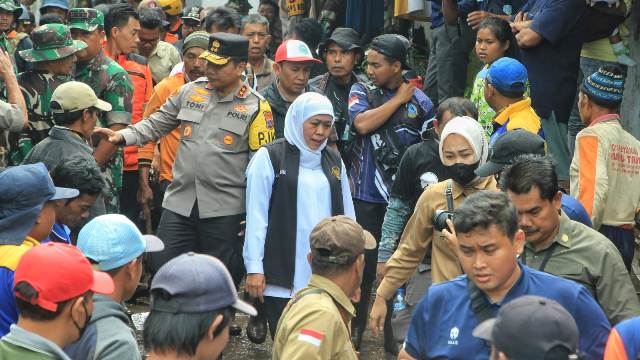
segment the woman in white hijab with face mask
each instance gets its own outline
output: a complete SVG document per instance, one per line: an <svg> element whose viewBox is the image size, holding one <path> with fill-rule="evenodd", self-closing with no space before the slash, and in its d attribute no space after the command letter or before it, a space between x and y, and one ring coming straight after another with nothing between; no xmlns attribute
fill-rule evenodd
<svg viewBox="0 0 640 360"><path fill-rule="evenodd" d="M288 301L297 291L307 286L312 272L306 256L310 252L309 236L314 226L326 217L343 214L355 219L355 215L346 170L337 151L326 146L334 120L334 112L330 100L322 94L308 92L299 96L288 109L285 120L284 139L277 140L260 149L253 157L247 169L247 195L246 199L247 223L243 255L247 272L246 289L249 294L263 302L262 308L273 339L278 320Z"/></svg>

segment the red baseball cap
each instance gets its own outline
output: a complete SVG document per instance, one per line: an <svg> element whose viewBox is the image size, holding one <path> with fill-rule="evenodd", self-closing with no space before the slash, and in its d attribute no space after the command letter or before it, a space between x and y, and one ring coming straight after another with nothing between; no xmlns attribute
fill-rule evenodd
<svg viewBox="0 0 640 360"><path fill-rule="evenodd" d="M32 248L23 255L15 271L14 278L14 285L25 281L39 293L37 297L29 299L16 292L16 297L47 310L55 312L60 302L77 297L89 291L101 294L111 294L115 287L110 276L104 272L94 271L90 263L76 247L71 245L51 242Z"/></svg>
<svg viewBox="0 0 640 360"><path fill-rule="evenodd" d="M322 61L314 58L308 46L303 42L299 40L286 40L277 48L275 56L275 62L279 63L283 61L298 62L311 62L322 63Z"/></svg>

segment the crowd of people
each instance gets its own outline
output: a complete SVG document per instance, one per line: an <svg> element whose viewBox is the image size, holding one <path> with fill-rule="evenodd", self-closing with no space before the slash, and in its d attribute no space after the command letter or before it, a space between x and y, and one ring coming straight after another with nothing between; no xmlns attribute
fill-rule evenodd
<svg viewBox="0 0 640 360"><path fill-rule="evenodd" d="M215 359L223 356L230 336L245 336L258 345L271 338L273 359L365 359L364 331L383 336L384 351L403 359L637 359L640 355L640 301L632 280L637 233L640 229L640 142L624 128L620 113L628 67L637 66L629 54L625 21L632 7L631 0L430 1L429 58L425 70L416 65L415 54L426 34L417 22L394 19L391 31L382 20L384 7L403 8L405 1L261 0L253 13L248 1L232 0L220 7L187 6L180 0L149 0L107 3L84 0L42 0L36 17L32 0L0 0L0 359ZM127 306L132 297L149 297L140 350ZM250 316L244 329L239 324L238 311Z"/></svg>

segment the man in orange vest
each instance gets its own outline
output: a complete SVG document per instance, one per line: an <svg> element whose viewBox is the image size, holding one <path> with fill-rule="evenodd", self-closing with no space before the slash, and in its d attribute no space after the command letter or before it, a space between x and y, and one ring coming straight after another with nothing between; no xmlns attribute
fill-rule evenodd
<svg viewBox="0 0 640 360"><path fill-rule="evenodd" d="M107 39L104 50L106 54L117 62L127 71L133 83L132 121L133 125L142 119L144 109L150 98L153 88L151 72L145 58L134 53L138 46L140 26L138 15L129 4L117 4L112 7L105 18L105 31ZM124 162L120 212L128 217L136 223L140 212L140 207L137 201L138 183L138 148L134 146L129 146L124 148Z"/></svg>

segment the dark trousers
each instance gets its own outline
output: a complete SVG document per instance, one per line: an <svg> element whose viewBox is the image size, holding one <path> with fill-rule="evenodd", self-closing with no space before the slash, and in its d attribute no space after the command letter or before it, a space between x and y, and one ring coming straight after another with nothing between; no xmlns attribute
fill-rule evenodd
<svg viewBox="0 0 640 360"><path fill-rule="evenodd" d="M272 339L274 340L277 329L277 325L280 318L286 306L290 299L288 298L283 298L264 296L264 302L262 308L266 320L268 325L270 334Z"/></svg>
<svg viewBox="0 0 640 360"><path fill-rule="evenodd" d="M199 219L196 202L189 218L181 215L164 208L157 233L158 237L164 241L165 249L161 252L151 254L151 270L154 275L162 265L175 257L187 252L194 252L211 255L223 262L231 274L237 288L244 274L244 265L242 256L243 244L243 237L239 236L241 229L240 222L245 219L245 214Z"/></svg>
<svg viewBox="0 0 640 360"><path fill-rule="evenodd" d="M361 293L360 302L355 305L356 309L356 316L352 323L352 335L355 341L354 345L358 350L360 347L363 333L368 326L369 310L369 306L373 282L376 280L376 270L378 254L377 248L373 250L366 250L365 255L365 265L361 288ZM381 229L387 205L385 204L374 203L353 199L357 222L374 236L378 243L381 235ZM388 311L384 330L385 334L391 334L390 319L391 313Z"/></svg>
<svg viewBox="0 0 640 360"><path fill-rule="evenodd" d="M128 218L140 228L140 215L141 209L137 199L137 194L139 186L138 170L133 171L123 171L122 185L122 190L120 198L120 213Z"/></svg>
<svg viewBox="0 0 640 360"><path fill-rule="evenodd" d="M599 230L604 235L615 245L621 254L624 263L628 271L630 272L635 250L635 239L633 229L626 229L619 227L606 225L602 225Z"/></svg>

